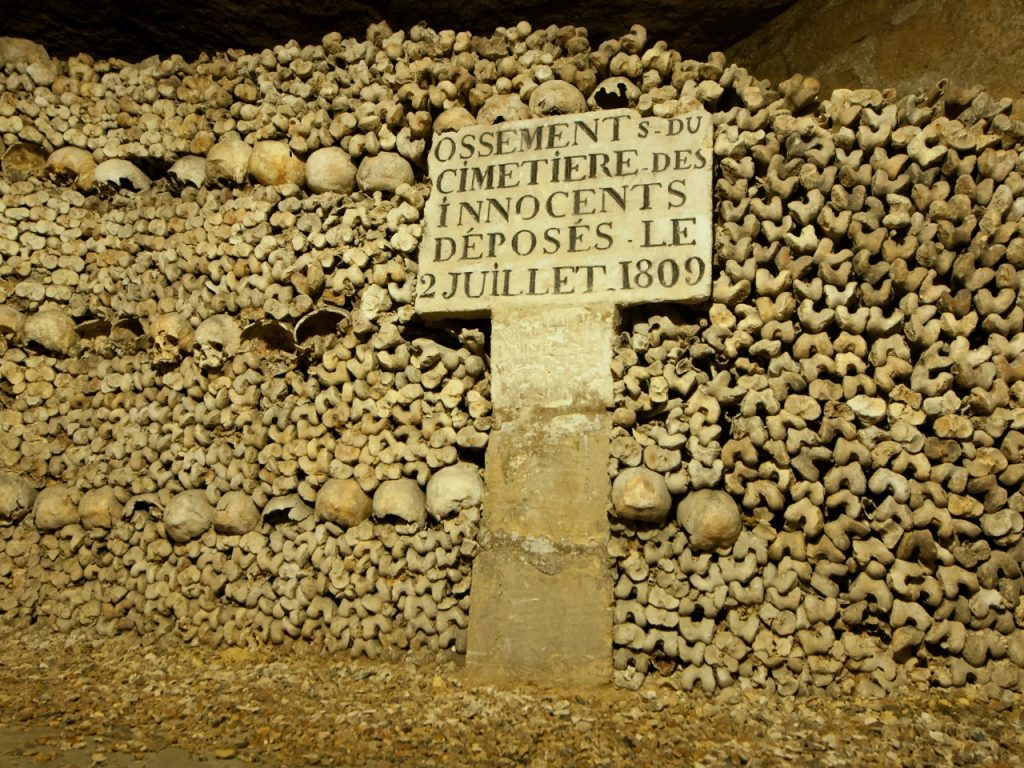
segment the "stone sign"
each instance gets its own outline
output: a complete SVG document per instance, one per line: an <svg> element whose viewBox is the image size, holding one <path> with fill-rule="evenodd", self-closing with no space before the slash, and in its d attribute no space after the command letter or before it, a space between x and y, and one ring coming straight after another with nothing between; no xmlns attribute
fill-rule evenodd
<svg viewBox="0 0 1024 768"><path fill-rule="evenodd" d="M631 304L663 301L696 302L710 296L712 235L711 217L712 127L709 113L696 111L669 118L643 117L633 110L621 109L473 127L435 137L428 159L433 189L426 206L424 239L420 246L417 309L421 314L474 315L500 307L577 303Z"/></svg>
<svg viewBox="0 0 1024 768"><path fill-rule="evenodd" d="M670 118L645 118L631 110L614 110L473 127L435 137L430 155L431 194L426 208L419 260L417 311L428 316L490 314L493 425L485 459L485 491L480 548L473 567L466 667L476 676L558 686L608 683L611 677L612 575L607 547L612 394L611 353L617 306L644 302L698 302L710 297L712 238L711 206L712 128L709 113L696 111Z"/></svg>

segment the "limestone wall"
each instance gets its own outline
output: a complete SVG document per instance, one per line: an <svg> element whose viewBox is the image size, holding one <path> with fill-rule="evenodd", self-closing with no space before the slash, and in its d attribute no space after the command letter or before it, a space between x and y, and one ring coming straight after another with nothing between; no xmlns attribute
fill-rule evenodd
<svg viewBox="0 0 1024 768"><path fill-rule="evenodd" d="M780 80L796 72L819 77L825 89L867 87L896 89L901 96L919 89L927 90L944 80L960 88L984 87L996 96L1016 99L1016 116L1024 115L1024 84L1019 74L1024 62L1021 43L1024 26L1024 5L1000 0L915 0L896 2L889 0L801 0L749 36L727 49L730 59L768 77Z"/></svg>
<svg viewBox="0 0 1024 768"><path fill-rule="evenodd" d="M309 642L368 655L406 647L464 648L471 566L481 509L480 464L491 427L486 322L424 324L412 311L423 198L430 192L422 157L434 132L524 111L539 84L558 78L575 84L596 108L632 105L644 114L673 115L696 99L715 117L716 238L714 299L702 307L645 307L626 312L612 363L618 386L613 445L616 681L631 687L658 673L709 691L737 682L789 692L834 686L872 691L904 683L1018 687L1024 658L1022 446L1024 442L1024 314L1018 270L1024 267L1024 126L1008 117L1010 102L938 91L895 101L876 91L838 91L819 103L817 82L796 77L775 87L716 56L698 63L647 40L642 29L593 47L581 30L520 25L487 38L416 28L405 34L374 26L364 42L327 35L322 45L219 55L204 61L55 61L30 48L6 61L0 103L4 174L0 184L0 419L0 613L6 626L48 622L62 630L177 632L206 643Z"/></svg>

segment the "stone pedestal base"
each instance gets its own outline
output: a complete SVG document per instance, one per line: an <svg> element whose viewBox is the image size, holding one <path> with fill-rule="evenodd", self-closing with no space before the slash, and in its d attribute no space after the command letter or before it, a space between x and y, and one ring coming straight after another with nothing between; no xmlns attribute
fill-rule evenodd
<svg viewBox="0 0 1024 768"><path fill-rule="evenodd" d="M607 684L611 675L611 576L606 552L531 552L526 542L506 542L479 553L474 564L467 661L468 669L477 677L535 683L548 686L580 687Z"/></svg>
<svg viewBox="0 0 1024 768"><path fill-rule="evenodd" d="M610 363L614 313L610 307L571 307L529 311L494 311L491 347L495 428L491 434L485 462L486 491L479 551L473 569L467 667L474 678L573 687L608 684L611 678L612 576L607 550L610 483L607 473L611 428L608 408L612 391Z"/></svg>

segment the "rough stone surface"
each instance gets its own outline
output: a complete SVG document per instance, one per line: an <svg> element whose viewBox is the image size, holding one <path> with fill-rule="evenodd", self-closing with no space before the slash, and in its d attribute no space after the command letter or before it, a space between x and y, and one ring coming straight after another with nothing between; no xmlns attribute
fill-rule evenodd
<svg viewBox="0 0 1024 768"><path fill-rule="evenodd" d="M492 327L493 345L491 363L493 372L492 397L496 408L512 412L520 408L538 407L551 410L594 409L605 408L612 402L612 385L607 373L611 367L611 340L614 312L611 307L547 307L543 315L535 311L519 309L495 312L498 323Z"/></svg>
<svg viewBox="0 0 1024 768"><path fill-rule="evenodd" d="M947 80L960 87L982 85L994 95L1017 99L1016 113L1024 115L1024 82L1019 74L1024 67L1024 55L1019 32L1024 26L1024 7L1017 3L994 0L938 0L930 2L893 3L882 0L855 3L844 0L802 0L728 51L729 57L763 76L778 81L796 73L819 78L826 93L834 88L896 88L901 94L919 89L927 91Z"/></svg>
<svg viewBox="0 0 1024 768"><path fill-rule="evenodd" d="M553 415L540 420L533 412L534 420L505 423L490 436L485 466L486 492L485 503L485 523L491 529L522 537L539 537L554 541L593 545L601 543L607 535L607 506L609 483L601 458L606 457L610 419L600 414Z"/></svg>
<svg viewBox="0 0 1024 768"><path fill-rule="evenodd" d="M682 694L672 686L676 678L656 678L645 691L540 691L523 685L477 686L465 678L456 658L418 655L416 664L348 659L334 652L297 645L291 647L215 648L169 641L141 644L135 636L66 639L45 629L32 627L6 635L0 649L0 760L12 768L28 768L37 764L81 767L242 766L378 765L543 766L703 765L812 766L826 762L854 766L879 762L908 766L942 765L1013 766L1024 749L1024 735L1019 726L1024 700L1018 691L1004 701L988 698L984 686L973 685L954 693L940 689L906 689L878 699L851 690L839 695L791 698L734 687L710 696ZM353 739L352 726L366 734ZM720 724L711 736L707 724Z"/></svg>
<svg viewBox="0 0 1024 768"><path fill-rule="evenodd" d="M133 12L128 25L119 4L106 0L91 4L88 9L67 0L46 0L41 5L8 7L4 27L6 34L29 38L44 44L51 54L67 57L84 51L99 57L114 56L136 62L156 53L166 56L175 53L192 59L201 51L234 49L260 50L293 38L301 44L318 42L326 31L337 30L346 36L362 36L368 25L385 17L398 30L425 20L436 29L466 29L488 36L496 25L512 26L526 17L538 28L552 24L585 26L595 38L619 36L638 23L646 25L653 35L696 57L725 47L757 28L762 22L790 4L792 0L653 0L640 6L633 4L598 5L580 0L566 2L518 4L478 0L469 3L458 0L441 0L427 4L416 0L397 0L382 7L358 0L345 0L325 5L312 5L302 0L256 0L243 6L219 0L199 5L181 0L173 0Z"/></svg>
<svg viewBox="0 0 1024 768"><path fill-rule="evenodd" d="M611 643L611 624L607 603L612 584L606 557L599 553L586 554L557 552L544 538L518 541L484 550L475 561L473 588L474 619L469 628L467 666L471 674L489 680L533 682L544 686L591 687L605 684L609 676L608 649Z"/></svg>
<svg viewBox="0 0 1024 768"><path fill-rule="evenodd" d="M607 467L610 419L607 409L611 391L609 358L613 308L599 305L531 315L523 310L495 310L492 319L492 354L495 377L494 410L502 425L489 440L485 465L486 489L484 520L488 535L475 562L472 598L475 619L469 631L467 665L474 674L487 679L520 679L542 684L600 685L608 681L611 617L607 600L612 581L607 558L608 523L605 511L610 488ZM546 354L533 357L542 345Z"/></svg>

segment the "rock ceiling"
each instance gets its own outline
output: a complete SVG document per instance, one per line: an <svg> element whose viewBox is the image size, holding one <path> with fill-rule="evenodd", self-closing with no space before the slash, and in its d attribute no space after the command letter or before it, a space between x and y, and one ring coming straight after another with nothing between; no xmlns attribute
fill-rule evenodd
<svg viewBox="0 0 1024 768"><path fill-rule="evenodd" d="M97 0L86 4L75 0L42 0L38 2L13 4L5 10L2 28L3 35L29 38L44 45L53 56L68 57L84 51L95 57L116 57L133 61L155 54L166 56L176 52L190 59L199 53L238 48L257 51L294 38L302 43L318 42L326 32L339 31L348 36L362 37L368 24L385 18L397 30L424 20L436 29L449 28L484 33L526 18L536 27L550 24L586 26L593 42L620 35L636 22L645 25L653 39L663 39L691 58L734 44L791 4L793 0L648 0L639 4L593 2L589 0L438 0L426 3L415 0L248 0L212 0L200 3L172 0L150 3Z"/></svg>

